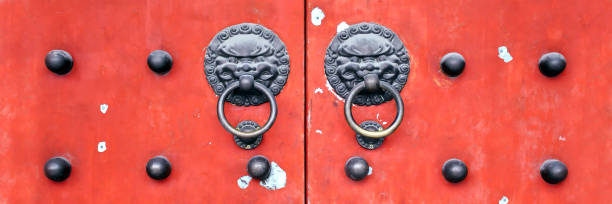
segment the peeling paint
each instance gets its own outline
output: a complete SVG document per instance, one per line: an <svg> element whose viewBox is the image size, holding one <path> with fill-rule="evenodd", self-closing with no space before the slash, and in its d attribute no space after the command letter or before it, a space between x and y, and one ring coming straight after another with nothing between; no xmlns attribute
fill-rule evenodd
<svg viewBox="0 0 612 204"><path fill-rule="evenodd" d="M260 185L268 189L269 190L276 190L284 188L286 184L286 172L282 169L281 169L279 165L274 162L271 162L271 171L270 175L266 180L260 181Z"/></svg>
<svg viewBox="0 0 612 204"><path fill-rule="evenodd" d="M377 113L376 118L377 122L382 123L380 124L385 125L389 122L384 121L380 119L380 113Z"/></svg>
<svg viewBox="0 0 612 204"><path fill-rule="evenodd" d="M368 172L367 176L368 174L368 176L372 174L373 169L370 165Z"/></svg>
<svg viewBox="0 0 612 204"><path fill-rule="evenodd" d="M349 27L349 25L345 22L344 21L342 22L339 24L338 23L337 29L337 33L338 33Z"/></svg>
<svg viewBox="0 0 612 204"><path fill-rule="evenodd" d="M106 111L107 113L109 107L108 104L101 104L100 107L100 111L102 114L106 114Z"/></svg>
<svg viewBox="0 0 612 204"><path fill-rule="evenodd" d="M317 7L315 7L311 12L311 21L313 25L317 26L321 25L322 21L325 17L325 15L321 9Z"/></svg>
<svg viewBox="0 0 612 204"><path fill-rule="evenodd" d="M106 143L105 141L102 141L98 143L97 148L98 152L105 152L107 148Z"/></svg>
<svg viewBox="0 0 612 204"><path fill-rule="evenodd" d="M318 89L315 89L314 93L316 94L317 93L321 93L322 95L323 91L321 88L316 88Z"/></svg>
<svg viewBox="0 0 612 204"><path fill-rule="evenodd" d="M237 185L238 183L239 188L244 189L246 189L247 188L249 184L252 179L252 177L248 176L244 176L240 177L237 181Z"/></svg>
<svg viewBox="0 0 612 204"><path fill-rule="evenodd" d="M499 200L498 204L507 204L509 201L509 199L505 196L504 196Z"/></svg>
<svg viewBox="0 0 612 204"><path fill-rule="evenodd" d="M561 141L566 141L566 138L562 136L559 136L558 140Z"/></svg>
<svg viewBox="0 0 612 204"><path fill-rule="evenodd" d="M317 130L314 131L319 134L320 134L324 133L322 131L317 129Z"/></svg>
<svg viewBox="0 0 612 204"><path fill-rule="evenodd" d="M500 46L498 49L498 57L504 60L505 63L507 63L513 60L513 58L508 51L507 47L505 46Z"/></svg>
<svg viewBox="0 0 612 204"><path fill-rule="evenodd" d="M327 89L337 97L337 99L343 102L345 101L344 98L343 98L336 93L335 92L333 89L333 87L328 83L330 82L326 81L326 85Z"/></svg>

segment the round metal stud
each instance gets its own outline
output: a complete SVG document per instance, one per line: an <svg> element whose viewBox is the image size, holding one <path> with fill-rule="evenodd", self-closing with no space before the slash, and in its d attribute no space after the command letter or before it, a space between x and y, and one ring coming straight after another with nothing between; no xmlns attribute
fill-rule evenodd
<svg viewBox="0 0 612 204"><path fill-rule="evenodd" d="M468 173L468 169L464 162L458 159L448 159L443 165L442 169L442 173L445 179L449 182L453 183L457 183L462 181L466 178Z"/></svg>
<svg viewBox="0 0 612 204"><path fill-rule="evenodd" d="M568 174L568 170L565 164L558 160L554 159L549 159L551 160L547 160L541 165L540 170L541 177L548 183L551 184L556 184L561 182L566 179L566 178Z"/></svg>
<svg viewBox="0 0 612 204"><path fill-rule="evenodd" d="M562 73L564 70L566 66L566 62L565 58L562 54L555 52L551 52L545 54L541 56L538 63L539 65L539 69L542 74L548 77L554 77Z"/></svg>
<svg viewBox="0 0 612 204"><path fill-rule="evenodd" d="M360 157L352 157L346 162L345 167L345 172L347 176L351 179L355 181L359 181L363 179L368 175L369 171L369 166L366 160Z"/></svg>
<svg viewBox="0 0 612 204"><path fill-rule="evenodd" d="M153 179L158 180L162 180L166 178L170 175L171 171L171 165L169 161L166 157L162 156L156 156L148 161L146 167L146 171L149 176Z"/></svg>
<svg viewBox="0 0 612 204"><path fill-rule="evenodd" d="M156 50L152 52L151 52L147 59L147 63L150 69L154 72L161 75L165 74L169 72L172 66L173 62L173 60L171 56L168 52L161 50Z"/></svg>
<svg viewBox="0 0 612 204"><path fill-rule="evenodd" d="M248 175L255 179L264 180L268 178L270 174L271 170L271 165L269 161L266 157L259 155L253 157L248 161L247 168Z"/></svg>
<svg viewBox="0 0 612 204"><path fill-rule="evenodd" d="M443 56L440 63L441 70L448 76L451 77L456 77L460 75L464 70L465 65L465 61L464 57L460 54L456 52L452 52Z"/></svg>
<svg viewBox="0 0 612 204"><path fill-rule="evenodd" d="M45 60L45 64L48 69L54 73L59 74L57 75L62 75L66 74L70 72L73 66L73 59L71 55L67 52L63 50L52 50L46 55Z"/></svg>
<svg viewBox="0 0 612 204"><path fill-rule="evenodd" d="M44 172L47 178L54 181L59 182L66 180L69 176L71 172L71 166L70 162L66 159L62 157L55 157L50 159L45 163L44 168Z"/></svg>

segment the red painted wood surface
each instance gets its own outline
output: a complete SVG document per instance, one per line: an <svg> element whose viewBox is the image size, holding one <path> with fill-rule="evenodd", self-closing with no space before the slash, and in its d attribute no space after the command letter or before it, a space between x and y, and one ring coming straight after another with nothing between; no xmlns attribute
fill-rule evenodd
<svg viewBox="0 0 612 204"><path fill-rule="evenodd" d="M309 203L496 203L505 195L511 203L609 203L612 199L612 173L612 93L610 89L612 78L612 28L610 24L612 3L607 1L402 1L308 0L307 5L307 90L307 193ZM337 24L345 23L374 22L386 26L395 32L404 43L411 57L411 69L406 86L401 93L406 109L403 123L396 132L387 138L379 149L368 151L357 145L354 133L345 122L342 103L327 89L323 66L325 51L336 32ZM569 167L569 177L559 185L548 185L539 176L539 165L548 158L558 158ZM537 63L541 55L553 51L561 52L567 59L567 69L556 78L546 78L538 72ZM391 122L395 113L395 103L390 102L380 106L352 108L357 121L372 120ZM453 51L460 52L466 59L467 65L462 75L455 79L449 78L439 71L439 61L444 54ZM441 169L443 162L451 158L460 158L468 164L469 174L461 184L450 184L442 178ZM356 183L345 176L344 164L351 156L363 156L373 168L372 175ZM312 25L310 12L318 7L326 14L320 26ZM514 59L507 64L497 56L499 46L506 46Z"/></svg>
<svg viewBox="0 0 612 204"><path fill-rule="evenodd" d="M303 1L245 0L221 1L22 1L0 1L0 168L0 203L282 203L302 203L304 199L304 51ZM215 112L217 98L205 79L203 69L204 52L213 36L225 27L244 22L260 23L278 34L287 47L291 62L291 72L285 88L277 97L279 110L278 119L257 149L244 151L235 145L232 137L220 125ZM237 179L246 174L246 164L249 158L260 153L281 166L287 172L287 183L285 188L274 191L267 190L253 180L245 190L238 188ZM47 70L44 64L44 57L51 49L64 49L72 55L75 61L73 70L67 76L58 76ZM63 183L54 183L46 178L42 170L44 163L53 156L65 156L72 162L73 170L71 176ZM268 104L255 107L239 107L226 104L226 114L233 125L240 120L251 119L263 124L269 111ZM168 75L159 76L150 71L146 64L147 54L156 49L167 50L174 59L174 66ZM173 165L172 174L162 182L151 180L145 172L145 163L155 155L165 155ZM101 154L97 150L97 145L101 140L107 142L107 150ZM108 113L102 114L99 109L100 104L109 104Z"/></svg>

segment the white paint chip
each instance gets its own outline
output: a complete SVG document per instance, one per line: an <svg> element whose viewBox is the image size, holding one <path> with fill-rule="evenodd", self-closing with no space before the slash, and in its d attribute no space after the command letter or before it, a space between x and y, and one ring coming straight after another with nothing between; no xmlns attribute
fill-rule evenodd
<svg viewBox="0 0 612 204"><path fill-rule="evenodd" d="M98 143L97 148L98 152L105 152L107 148L106 143L105 141L102 141Z"/></svg>
<svg viewBox="0 0 612 204"><path fill-rule="evenodd" d="M333 88L326 79L326 85L327 89L337 97L337 99L343 102L345 101L344 98L343 98L336 93L333 89ZM354 104L353 105L354 107Z"/></svg>
<svg viewBox="0 0 612 204"><path fill-rule="evenodd" d="M342 31L349 27L349 25L345 22L344 21L342 22L339 24L338 23L337 29L337 33L341 32Z"/></svg>
<svg viewBox="0 0 612 204"><path fill-rule="evenodd" d="M504 196L499 200L498 204L507 204L509 201L509 199L505 196Z"/></svg>
<svg viewBox="0 0 612 204"><path fill-rule="evenodd" d="M317 26L321 25L322 21L325 17L325 15L321 9L317 7L315 7L311 12L311 21L313 25Z"/></svg>
<svg viewBox="0 0 612 204"><path fill-rule="evenodd" d="M109 107L107 104L101 104L100 107L100 111L102 114L106 114L107 111Z"/></svg>
<svg viewBox="0 0 612 204"><path fill-rule="evenodd" d="M498 48L498 57L504 60L505 63L507 63L513 60L513 58L508 51L508 50L506 46L502 46Z"/></svg>
<svg viewBox="0 0 612 204"><path fill-rule="evenodd" d="M239 188L244 189L246 189L247 188L249 184L252 179L252 177L248 176L244 176L240 177L237 181L237 185L238 183Z"/></svg>
<svg viewBox="0 0 612 204"><path fill-rule="evenodd" d="M559 136L558 140L561 141L566 141L566 138L562 136Z"/></svg>
<svg viewBox="0 0 612 204"><path fill-rule="evenodd" d="M324 133L322 131L317 129L317 130L314 131L319 134L320 134Z"/></svg>
<svg viewBox="0 0 612 204"><path fill-rule="evenodd" d="M373 168L371 167L369 167L368 174L367 173L368 176L372 174Z"/></svg>
<svg viewBox="0 0 612 204"><path fill-rule="evenodd" d="M280 189L285 187L286 183L286 172L282 169L281 169L279 165L274 162L271 162L271 172L269 176L266 180L260 181L260 185L268 189L269 190L275 190Z"/></svg>
<svg viewBox="0 0 612 204"><path fill-rule="evenodd" d="M318 89L315 89L314 93L316 94L317 93L321 93L322 95L323 91L321 88L316 88Z"/></svg>

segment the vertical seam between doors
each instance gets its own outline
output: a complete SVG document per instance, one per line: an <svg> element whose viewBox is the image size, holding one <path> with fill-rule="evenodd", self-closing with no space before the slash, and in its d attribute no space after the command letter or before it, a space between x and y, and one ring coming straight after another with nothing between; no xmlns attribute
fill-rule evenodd
<svg viewBox="0 0 612 204"><path fill-rule="evenodd" d="M303 108L304 114L304 124L303 128L304 134L303 133L304 140L303 138L304 144L304 203L307 204L308 202L308 141L308 125L308 117L309 119L307 108L308 110L307 97L308 79L308 75L307 68L308 70L307 41L307 6L308 0L303 0L303 33L303 52L304 82L304 95L303 100L304 110Z"/></svg>

